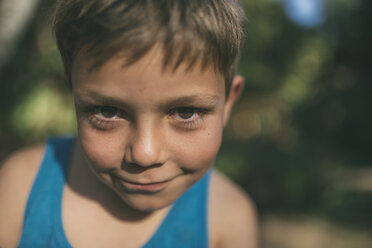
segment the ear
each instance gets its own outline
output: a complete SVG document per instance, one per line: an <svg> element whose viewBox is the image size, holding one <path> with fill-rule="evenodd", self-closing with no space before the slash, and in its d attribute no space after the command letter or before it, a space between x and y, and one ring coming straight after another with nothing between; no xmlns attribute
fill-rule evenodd
<svg viewBox="0 0 372 248"><path fill-rule="evenodd" d="M244 87L244 79L243 77L239 75L235 75L231 84L229 93L226 100L224 108L223 125L226 126L230 117L231 112L232 108L235 103L239 98L243 91Z"/></svg>

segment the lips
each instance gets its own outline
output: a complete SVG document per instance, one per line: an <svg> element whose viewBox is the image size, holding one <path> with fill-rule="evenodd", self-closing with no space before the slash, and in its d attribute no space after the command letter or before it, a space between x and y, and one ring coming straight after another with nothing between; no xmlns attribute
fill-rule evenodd
<svg viewBox="0 0 372 248"><path fill-rule="evenodd" d="M113 179L114 183L115 181L119 184L126 190L124 191L133 192L144 192L144 193L148 192L148 193L161 191L162 190L170 183L172 179L163 181L147 183L140 183L128 181L118 177L114 176L113 175Z"/></svg>

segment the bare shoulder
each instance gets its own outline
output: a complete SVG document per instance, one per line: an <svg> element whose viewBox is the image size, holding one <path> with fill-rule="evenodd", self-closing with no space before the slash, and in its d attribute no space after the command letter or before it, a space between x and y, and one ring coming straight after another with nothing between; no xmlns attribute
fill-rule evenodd
<svg viewBox="0 0 372 248"><path fill-rule="evenodd" d="M243 190L229 179L217 171L214 171L212 177L211 183L210 208L210 223L211 247L235 247L256 248L258 245L258 229L256 209L252 200Z"/></svg>
<svg viewBox="0 0 372 248"><path fill-rule="evenodd" d="M0 243L0 247L16 247L20 236L23 223L23 218L24 210L30 189L42 159L45 147L41 145L20 150L9 157L0 167Z"/></svg>

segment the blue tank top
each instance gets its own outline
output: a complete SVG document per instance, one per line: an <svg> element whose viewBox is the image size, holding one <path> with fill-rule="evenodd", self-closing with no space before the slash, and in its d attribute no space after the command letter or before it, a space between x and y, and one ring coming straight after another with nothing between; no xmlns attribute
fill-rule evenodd
<svg viewBox="0 0 372 248"><path fill-rule="evenodd" d="M19 247L34 247L63 248L72 247L69 243L65 235L62 222L61 207L63 190L66 178L66 174L70 156L70 152L74 138L54 138L48 140L44 157L32 187L25 210L23 231L20 240ZM210 179L211 169L205 176L191 187L182 195L178 199L174 204L154 234L143 247L146 248L156 248L160 247L164 248L177 247L181 248L200 247L208 247L208 222L207 220L209 177Z"/></svg>

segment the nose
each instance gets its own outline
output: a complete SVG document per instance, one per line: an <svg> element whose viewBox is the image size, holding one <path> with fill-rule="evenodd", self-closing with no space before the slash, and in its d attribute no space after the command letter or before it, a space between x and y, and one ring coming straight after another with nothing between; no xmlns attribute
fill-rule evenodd
<svg viewBox="0 0 372 248"><path fill-rule="evenodd" d="M125 164L134 166L133 165L144 168L154 166L159 166L165 163L166 157L166 150L164 146L164 138L161 132L157 126L151 123L142 123L137 125L134 129L125 154Z"/></svg>

